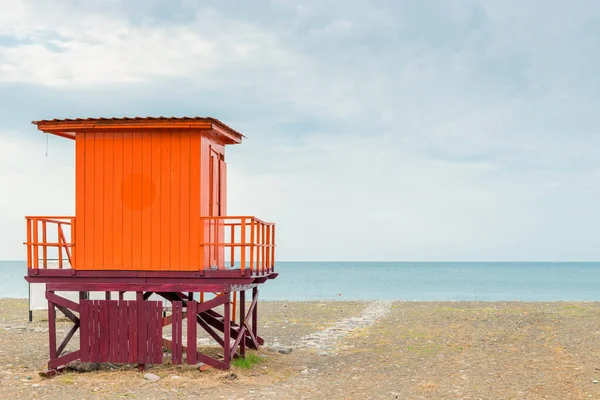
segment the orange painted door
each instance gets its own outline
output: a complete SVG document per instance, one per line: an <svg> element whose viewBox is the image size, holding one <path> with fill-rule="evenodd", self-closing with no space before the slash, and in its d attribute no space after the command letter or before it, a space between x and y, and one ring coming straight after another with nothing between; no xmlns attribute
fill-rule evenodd
<svg viewBox="0 0 600 400"><path fill-rule="evenodd" d="M224 160L224 155L220 153L211 146L210 157L210 189L209 216L222 216L226 215L225 210L225 182L226 166ZM220 270L224 268L224 246L210 246L209 253L210 267L218 267ZM224 226L221 220L211 221L209 232L211 243L224 243Z"/></svg>

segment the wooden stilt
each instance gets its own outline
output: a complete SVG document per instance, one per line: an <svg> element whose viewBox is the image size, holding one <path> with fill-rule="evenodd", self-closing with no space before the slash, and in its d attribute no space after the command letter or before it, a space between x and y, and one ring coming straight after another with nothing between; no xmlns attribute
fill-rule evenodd
<svg viewBox="0 0 600 400"><path fill-rule="evenodd" d="M230 308L231 310L230 295L232 293L226 292L227 300L224 306L224 313L223 317L224 321L224 337L223 341L224 341L223 347L224 355L224 361L229 368L231 358L231 354L230 332L231 323Z"/></svg>
<svg viewBox="0 0 600 400"><path fill-rule="evenodd" d="M57 357L56 336L56 315L55 304L50 300L48 300L48 314L49 336L49 343L50 361L54 361ZM48 292L53 293L54 292Z"/></svg>
<svg viewBox="0 0 600 400"><path fill-rule="evenodd" d="M241 290L243 291L240 291L240 319L239 326L242 328L246 328L246 324L245 303L245 290ZM246 347L246 342L243 338L239 343L240 343L240 356L245 359ZM245 331L241 333L245 335Z"/></svg>
<svg viewBox="0 0 600 400"><path fill-rule="evenodd" d="M252 293L252 298L254 306L252 314L252 333L254 338L258 338L258 287L254 287Z"/></svg>

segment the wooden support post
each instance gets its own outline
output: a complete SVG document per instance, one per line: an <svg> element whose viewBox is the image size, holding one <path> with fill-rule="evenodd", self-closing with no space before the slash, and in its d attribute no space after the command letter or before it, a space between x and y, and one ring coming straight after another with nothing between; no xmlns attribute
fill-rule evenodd
<svg viewBox="0 0 600 400"><path fill-rule="evenodd" d="M138 330L138 346L137 351L138 371L145 371L145 362L142 361L147 359L146 340L146 329L143 329L144 324L145 320L145 309L140 305L138 305L138 310L137 314L138 322L137 320ZM136 301L144 301L144 292L140 291L136 291Z"/></svg>
<svg viewBox="0 0 600 400"><path fill-rule="evenodd" d="M231 318L232 322L235 322L236 318L237 306L237 292L234 291L233 293L232 310L232 316Z"/></svg>
<svg viewBox="0 0 600 400"><path fill-rule="evenodd" d="M183 319L182 306L182 301L172 301L172 349L171 347L172 354L172 364L177 365L182 363L182 323Z"/></svg>
<svg viewBox="0 0 600 400"><path fill-rule="evenodd" d="M254 336L254 338L258 338L258 287L254 287L252 293L252 298L253 302L254 302L256 298L256 303L253 310L252 317L252 332Z"/></svg>
<svg viewBox="0 0 600 400"><path fill-rule="evenodd" d="M57 358L56 332L56 312L54 303L48 299L48 313L49 335L49 344L50 360L51 362ZM50 293L54 292L47 292Z"/></svg>
<svg viewBox="0 0 600 400"><path fill-rule="evenodd" d="M226 294L228 300L224 304L224 313L223 317L224 321L224 336L223 341L224 357L224 361L227 365L229 367L231 359L231 344L230 335L231 319L230 310L231 306L230 297L231 294L228 290Z"/></svg>
<svg viewBox="0 0 600 400"><path fill-rule="evenodd" d="M197 362L197 320L197 302L193 301L189 301L187 305L187 363L190 365L195 365Z"/></svg>
<svg viewBox="0 0 600 400"><path fill-rule="evenodd" d="M240 334L245 336L245 332L242 331L242 328L246 326L245 302L245 289L240 292L240 305L239 320ZM239 343L240 343L240 356L245 359L246 343L245 338L242 338Z"/></svg>

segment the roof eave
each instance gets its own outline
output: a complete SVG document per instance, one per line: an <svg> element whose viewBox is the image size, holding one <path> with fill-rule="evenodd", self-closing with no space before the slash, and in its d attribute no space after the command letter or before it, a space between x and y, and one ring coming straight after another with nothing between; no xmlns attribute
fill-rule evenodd
<svg viewBox="0 0 600 400"><path fill-rule="evenodd" d="M223 127L219 124L213 123L212 126L212 130L224 139L225 144L240 144L245 136L241 134L231 130Z"/></svg>
<svg viewBox="0 0 600 400"><path fill-rule="evenodd" d="M194 129L206 131L213 131L215 135L225 144L239 144L245 136L222 124L217 121L143 121L95 121L32 121L32 124L36 125L40 131L71 139L75 139L76 133L89 130L139 130L146 129L150 130L155 129Z"/></svg>

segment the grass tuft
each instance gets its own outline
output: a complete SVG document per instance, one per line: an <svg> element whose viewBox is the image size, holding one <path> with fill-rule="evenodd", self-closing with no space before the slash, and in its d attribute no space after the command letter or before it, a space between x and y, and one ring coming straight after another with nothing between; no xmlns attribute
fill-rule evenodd
<svg viewBox="0 0 600 400"><path fill-rule="evenodd" d="M255 354L247 354L245 358L238 358L233 361L232 364L235 367L243 369L249 369L251 368L262 361L262 359Z"/></svg>

